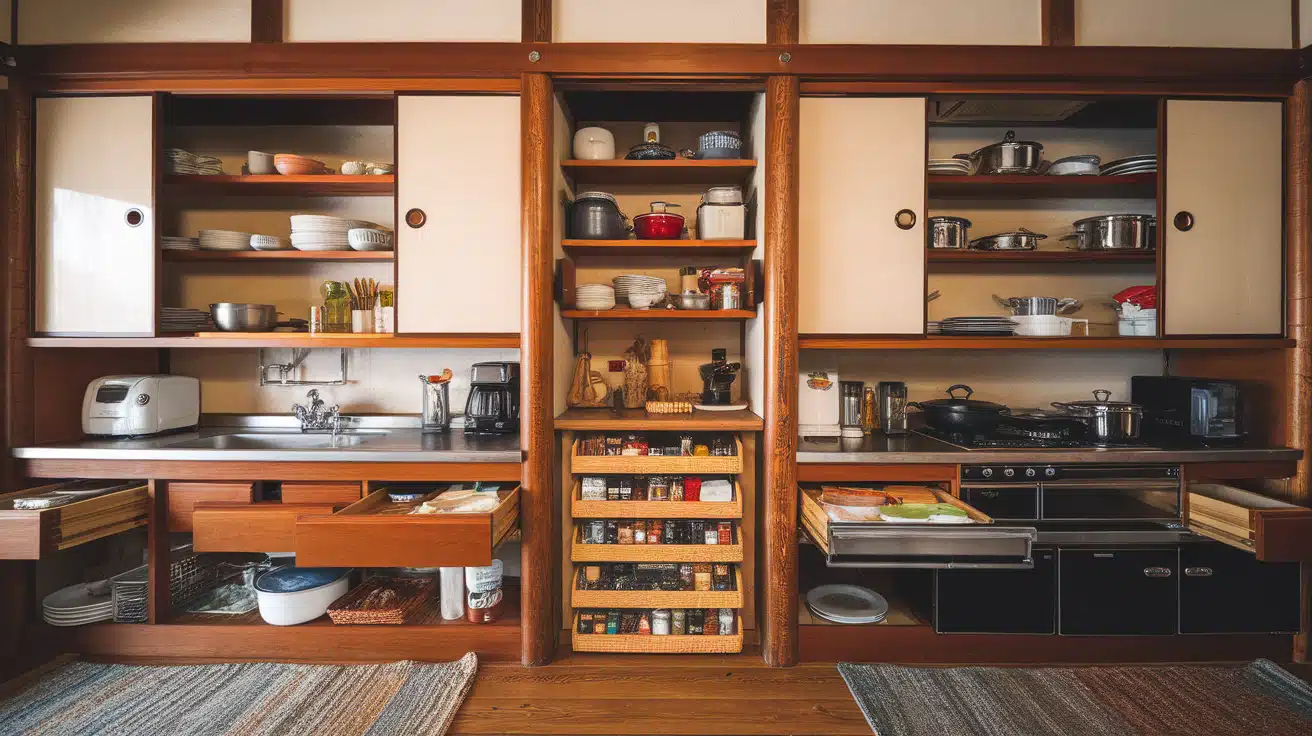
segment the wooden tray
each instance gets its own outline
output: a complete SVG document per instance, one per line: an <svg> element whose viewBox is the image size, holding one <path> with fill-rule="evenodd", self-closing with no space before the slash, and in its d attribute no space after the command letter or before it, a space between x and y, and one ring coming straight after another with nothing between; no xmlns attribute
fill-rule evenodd
<svg viewBox="0 0 1312 736"><path fill-rule="evenodd" d="M731 591L632 591L580 590L577 586L577 580L582 574L582 567L577 569L575 575L575 586L572 592L571 607L579 608L743 608L744 594L741 567L735 565L734 573L736 589Z"/></svg>
<svg viewBox="0 0 1312 736"><path fill-rule="evenodd" d="M121 481L132 485L126 489L47 509L22 510L13 508L13 501L19 498L42 495L58 489L63 483L40 486L0 496L0 559L35 560L54 551L63 550L101 538L146 525L149 505L147 485L140 481Z"/></svg>
<svg viewBox="0 0 1312 736"><path fill-rule="evenodd" d="M571 452L571 472L577 474L663 474L708 475L738 474L742 472L743 449L741 439L735 436L736 455L730 457L718 456L691 457L647 456L582 456L578 454L580 441L575 439Z"/></svg>
<svg viewBox="0 0 1312 736"><path fill-rule="evenodd" d="M576 525L571 548L571 560L575 562L743 562L743 548L740 535L738 543L724 545L620 544L585 544L581 542L582 530ZM735 536L741 533L735 528Z"/></svg>
<svg viewBox="0 0 1312 736"><path fill-rule="evenodd" d="M743 624L741 616L737 617L736 633L727 635L635 635L627 634L605 635L578 633L578 615L576 612L573 623L571 639L573 652L694 654L699 653L738 653L742 651L743 641Z"/></svg>
<svg viewBox="0 0 1312 736"><path fill-rule="evenodd" d="M729 502L649 501L585 501L580 499L581 483L576 480L571 496L571 515L575 518L655 519L741 519L743 515L742 490L736 478L733 482L734 500Z"/></svg>
<svg viewBox="0 0 1312 736"><path fill-rule="evenodd" d="M1256 555L1259 560L1276 562L1312 561L1312 509L1298 506L1242 489L1219 484L1189 483L1188 526L1196 533Z"/></svg>

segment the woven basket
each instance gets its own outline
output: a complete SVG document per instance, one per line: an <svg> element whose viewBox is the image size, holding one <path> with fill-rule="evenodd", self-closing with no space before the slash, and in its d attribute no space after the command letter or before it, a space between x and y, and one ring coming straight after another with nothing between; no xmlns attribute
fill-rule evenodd
<svg viewBox="0 0 1312 736"><path fill-rule="evenodd" d="M736 633L727 635L643 635L621 634L612 635L578 634L578 618L576 613L572 630L572 650L578 652L695 654L693 653L738 653L742 651L743 641L743 623L740 615L736 624Z"/></svg>
<svg viewBox="0 0 1312 736"><path fill-rule="evenodd" d="M429 601L436 585L432 578L398 578L373 576L331 604L327 612L334 624L404 624L407 618Z"/></svg>

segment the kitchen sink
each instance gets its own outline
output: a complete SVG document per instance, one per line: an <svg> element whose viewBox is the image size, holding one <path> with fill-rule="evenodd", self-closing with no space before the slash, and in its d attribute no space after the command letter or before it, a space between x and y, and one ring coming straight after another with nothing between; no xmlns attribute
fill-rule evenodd
<svg viewBox="0 0 1312 736"><path fill-rule="evenodd" d="M196 439L169 445L172 448L229 450L285 450L346 448L362 444L386 435L386 430L347 430L335 436L327 433L307 433L275 432L226 434Z"/></svg>

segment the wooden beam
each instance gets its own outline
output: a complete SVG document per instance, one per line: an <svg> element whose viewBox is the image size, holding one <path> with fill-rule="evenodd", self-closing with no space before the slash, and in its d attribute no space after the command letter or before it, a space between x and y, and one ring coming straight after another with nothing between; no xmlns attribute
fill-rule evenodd
<svg viewBox="0 0 1312 736"><path fill-rule="evenodd" d="M160 480L149 480L148 485L148 506L147 559L148 571L147 622L151 624L165 623L171 615L171 593L170 586L171 566L168 502L168 482Z"/></svg>
<svg viewBox="0 0 1312 736"><path fill-rule="evenodd" d="M768 79L766 92L765 231L765 301L763 306L765 401L763 443L763 567L765 571L761 615L763 658L771 666L788 666L797 662L797 487L796 478L798 347L798 301L799 159L796 144L800 123L800 79L780 76Z"/></svg>
<svg viewBox="0 0 1312 736"><path fill-rule="evenodd" d="M522 608L523 662L527 665L547 664L553 656L558 630L555 573L560 555L554 509L553 456L554 452L553 359L554 321L552 304L553 248L553 147L553 96L551 79L543 74L525 74L521 98L523 305L521 336L521 447L525 455L522 478L520 517L523 543Z"/></svg>
<svg viewBox="0 0 1312 736"><path fill-rule="evenodd" d="M284 0L251 0L251 42L256 43L281 43L284 39Z"/></svg>
<svg viewBox="0 0 1312 736"><path fill-rule="evenodd" d="M32 159L34 152L33 127L33 97L25 76L11 78L8 91L5 122L6 170L4 301L4 355L6 368L3 383L3 392L5 419L3 423L3 465L6 490L15 488L21 476L10 454L11 448L33 442L35 410L34 406L33 355L25 341L30 329L30 308L32 265L33 219Z"/></svg>
<svg viewBox="0 0 1312 736"><path fill-rule="evenodd" d="M767 44L800 44L799 0L767 0L766 18L767 30Z"/></svg>
<svg viewBox="0 0 1312 736"><path fill-rule="evenodd" d="M1041 12L1042 46L1073 46L1075 34L1075 15L1074 0L1042 0Z"/></svg>
<svg viewBox="0 0 1312 736"><path fill-rule="evenodd" d="M522 0L522 35L521 40L525 43L548 43L552 42L553 26L553 5L552 0Z"/></svg>
<svg viewBox="0 0 1312 736"><path fill-rule="evenodd" d="M1287 444L1306 451L1298 464L1297 473L1287 487L1290 501L1306 505L1312 501L1312 463L1308 451L1312 446L1312 303L1312 284L1308 283L1312 275L1312 223L1309 219L1308 210L1312 189L1312 146L1309 141L1312 131L1312 81L1304 80L1297 83L1286 107L1286 306L1287 336L1297 340L1297 346L1288 352L1288 359L1285 425ZM1309 657L1309 639L1312 622L1307 603L1310 566L1304 565L1303 598L1305 602L1300 632L1295 638L1293 656L1295 661L1306 662Z"/></svg>

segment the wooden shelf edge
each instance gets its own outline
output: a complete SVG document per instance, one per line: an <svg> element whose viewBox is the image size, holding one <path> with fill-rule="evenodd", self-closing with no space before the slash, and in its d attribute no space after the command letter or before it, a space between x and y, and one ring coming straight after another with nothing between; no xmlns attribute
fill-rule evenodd
<svg viewBox="0 0 1312 736"><path fill-rule="evenodd" d="M752 319L758 315L752 310L682 310L660 309L640 310L628 308L617 308L605 311L593 311L573 309L562 309L561 314L562 318L588 320L645 320L654 321L711 320L730 321Z"/></svg>
<svg viewBox="0 0 1312 736"><path fill-rule="evenodd" d="M302 251L296 250L274 251L163 250L162 259L167 262L216 262L239 261L310 261L389 262L395 260L395 251Z"/></svg>
<svg viewBox="0 0 1312 736"><path fill-rule="evenodd" d="M340 195L391 196L395 193L395 175L302 175L294 176L272 175L187 175L169 174L164 177L167 187L162 193L167 197L206 195L241 196L336 196Z"/></svg>
<svg viewBox="0 0 1312 736"><path fill-rule="evenodd" d="M1198 338L1070 337L1043 338L1039 337L958 337L950 336L906 337L801 335L798 340L800 349L900 350L944 350L948 349L983 350L1003 349L1020 350L1055 350L1078 349L1109 350L1154 350L1175 349L1198 350L1270 350L1296 347L1296 340L1272 337Z"/></svg>
<svg viewBox="0 0 1312 736"><path fill-rule="evenodd" d="M571 629L571 649L576 652L666 654L740 653L743 646L743 623L741 615L736 616L736 633L724 635L658 635L606 634L578 634L578 615L576 611Z"/></svg>
<svg viewBox="0 0 1312 736"><path fill-rule="evenodd" d="M516 334L489 334L370 337L349 335L312 337L303 333L288 333L274 337L239 337L205 338L188 335L152 337L77 337L55 336L27 338L26 343L29 347L62 348L137 348L152 349L175 348L256 348L265 347L430 348L520 348L520 336Z"/></svg>
<svg viewBox="0 0 1312 736"><path fill-rule="evenodd" d="M745 560L742 543L722 545L614 544L584 544L575 540L571 546L571 562L704 562L741 563Z"/></svg>
<svg viewBox="0 0 1312 736"><path fill-rule="evenodd" d="M722 412L694 410L692 414L648 414L644 409L618 410L603 408L594 409L577 407L568 409L555 418L554 427L561 431L584 430L606 431L623 429L653 431L762 431L764 419L749 410Z"/></svg>
<svg viewBox="0 0 1312 736"><path fill-rule="evenodd" d="M567 159L560 162L562 168L571 169L706 169L729 168L754 168L758 165L756 159L693 159L678 158L670 160L639 160L617 159L591 160Z"/></svg>

